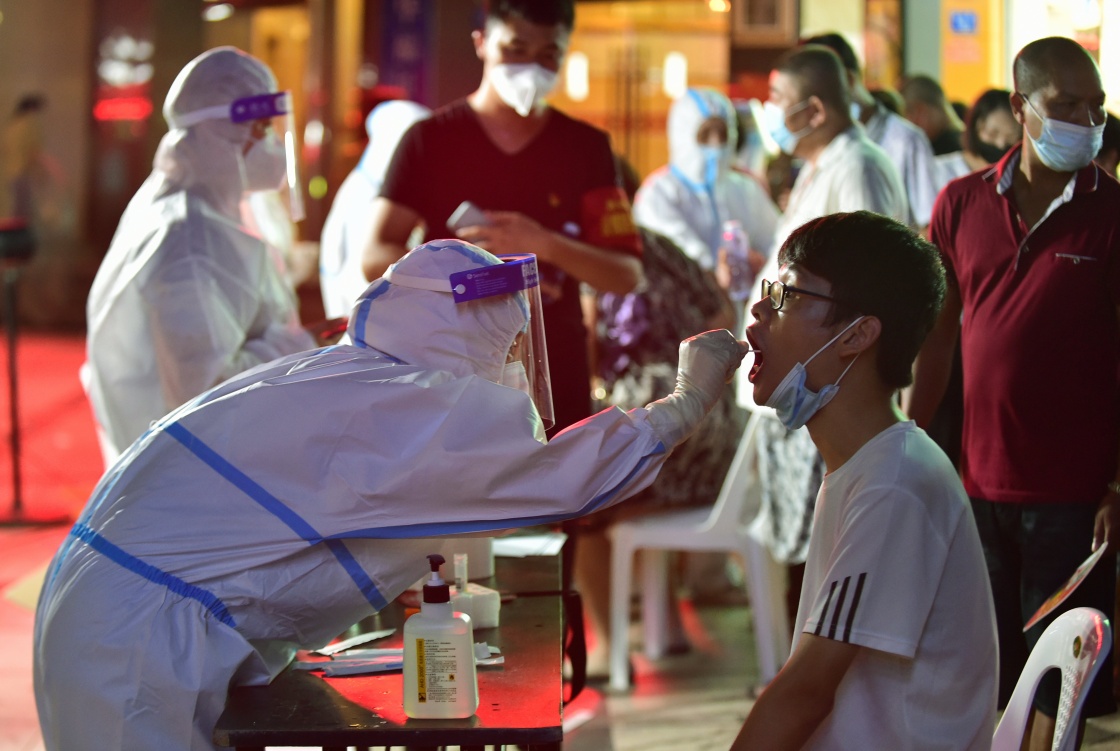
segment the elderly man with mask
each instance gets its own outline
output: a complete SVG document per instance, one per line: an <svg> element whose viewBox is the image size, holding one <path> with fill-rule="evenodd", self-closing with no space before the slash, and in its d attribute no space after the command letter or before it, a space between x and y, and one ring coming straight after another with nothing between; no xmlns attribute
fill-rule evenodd
<svg viewBox="0 0 1120 751"><path fill-rule="evenodd" d="M670 239L705 270L714 271L718 264L724 222L737 220L747 233L755 272L770 253L779 214L765 189L757 180L730 169L737 140L738 118L730 100L716 90L692 88L672 104L668 118L669 164L655 171L644 181L635 198L634 215L636 223Z"/></svg>
<svg viewBox="0 0 1120 751"><path fill-rule="evenodd" d="M431 110L420 104L405 100L391 100L377 105L365 120L368 144L358 164L342 183L334 199L324 225L320 245L320 285L325 312L328 318L347 316L355 301L368 284L362 270L362 257L372 229L372 209L396 147L409 127L428 116Z"/></svg>
<svg viewBox="0 0 1120 751"><path fill-rule="evenodd" d="M577 517L620 501L652 483L669 452L692 432L716 401L747 349L727 331L708 332L683 342L676 391L630 413L609 408L545 441L539 404L549 395L539 363L539 307L532 304L537 272L531 255L509 264L463 241L443 239L415 248L363 293L348 324L351 343L288 356L231 379L158 421L103 479L50 567L35 618L35 687L46 748L207 749L230 685L265 684L289 662L298 647L320 647L362 618L385 606L425 572L435 536L492 531Z"/></svg>
<svg viewBox="0 0 1120 751"><path fill-rule="evenodd" d="M246 192L276 189L286 177L285 143L270 125L289 111L287 96L278 92L275 78L264 64L237 49L227 47L210 50L189 63L174 80L164 105L164 116L170 127L156 153L153 171L127 207L88 298L87 388L101 431L107 463L147 430L152 421L225 379L264 361L314 347L316 342L299 324L294 294L283 275L277 255L241 224L239 203Z"/></svg>
<svg viewBox="0 0 1120 751"><path fill-rule="evenodd" d="M770 74L770 97L763 107L761 128L784 153L803 160L776 234L775 247L779 247L794 230L808 221L834 213L867 210L907 223L910 211L898 172L883 150L870 141L862 128L852 121L846 72L834 51L821 45L803 45L781 57ZM792 565L787 603L791 619L795 615L802 568L807 554L815 501L823 470L818 452L800 422L768 418L759 425L759 461L763 510L756 527L777 560ZM772 280L779 277L776 252L758 276ZM758 409L743 379L739 379L740 403Z"/></svg>
<svg viewBox="0 0 1120 751"><path fill-rule="evenodd" d="M1100 148L1106 116L1101 74L1092 56L1072 39L1051 37L1028 43L1014 59L1011 109L1024 130L1022 140L990 168L951 182L937 198L930 238L943 254L950 277L945 305L918 358L908 410L919 426L928 422L945 388L953 344L960 338L963 368L962 480L972 504L988 566L999 634L1001 706L1007 702L1031 649L1052 619L1071 607L1088 606L1110 614L1115 604L1116 547L1120 540L1120 219L1120 185L1092 161ZM1037 690L1030 748L1050 748L1059 702L1059 680L1047 674ZM1108 544L1104 557L1062 605L1024 634L1023 625L1092 551ZM1111 652L1089 691L1083 716L1099 716L1113 711Z"/></svg>
<svg viewBox="0 0 1120 751"><path fill-rule="evenodd" d="M837 54L845 69L851 99L850 110L853 120L863 125L870 140L882 148L896 168L906 191L910 212L908 223L914 228L923 229L928 225L938 187L935 183L934 152L925 133L904 117L889 110L872 96L863 81L860 63L853 48L841 34L833 32L804 39L802 44L817 44L830 48Z"/></svg>

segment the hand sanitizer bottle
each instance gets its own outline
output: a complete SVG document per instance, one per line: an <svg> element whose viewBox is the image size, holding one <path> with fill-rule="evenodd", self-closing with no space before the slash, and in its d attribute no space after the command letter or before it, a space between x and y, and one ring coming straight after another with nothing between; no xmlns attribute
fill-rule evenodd
<svg viewBox="0 0 1120 751"><path fill-rule="evenodd" d="M469 616L452 611L449 586L440 576L439 567L446 561L440 554L428 555L432 574L423 589L422 609L406 621L403 630L404 643L403 658L404 711L407 717L421 719L450 719L471 717L477 709L479 700L473 649L473 629Z"/></svg>

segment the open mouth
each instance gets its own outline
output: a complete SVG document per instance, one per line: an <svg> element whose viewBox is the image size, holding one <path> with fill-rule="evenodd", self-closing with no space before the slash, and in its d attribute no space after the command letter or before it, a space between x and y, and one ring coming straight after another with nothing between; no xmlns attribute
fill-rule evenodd
<svg viewBox="0 0 1120 751"><path fill-rule="evenodd" d="M763 365L764 357L763 352L749 331L746 334L746 338L752 349L754 358L752 366L748 374L748 379L753 384Z"/></svg>

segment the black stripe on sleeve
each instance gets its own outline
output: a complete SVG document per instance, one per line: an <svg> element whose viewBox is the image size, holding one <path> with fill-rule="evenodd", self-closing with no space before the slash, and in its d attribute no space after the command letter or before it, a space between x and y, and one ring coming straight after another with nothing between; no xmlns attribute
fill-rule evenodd
<svg viewBox="0 0 1120 751"><path fill-rule="evenodd" d="M848 588L850 581L850 576L844 578L840 592L839 599L833 612L832 618L828 635L828 639L835 639L842 609L845 601Z"/></svg>
<svg viewBox="0 0 1120 751"><path fill-rule="evenodd" d="M824 622L826 618L832 598L836 588L836 582L834 581L831 585L827 599L818 618L818 624L814 632L814 635L819 636L821 635Z"/></svg>
<svg viewBox="0 0 1120 751"><path fill-rule="evenodd" d="M857 609L860 603L861 596L865 581L866 576L866 572L859 574L855 591L846 622L842 641L846 643L850 642L851 632Z"/></svg>

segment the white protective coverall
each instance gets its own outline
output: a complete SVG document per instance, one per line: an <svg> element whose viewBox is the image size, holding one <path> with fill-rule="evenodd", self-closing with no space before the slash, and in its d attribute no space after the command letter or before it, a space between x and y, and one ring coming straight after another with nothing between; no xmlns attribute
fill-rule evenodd
<svg viewBox="0 0 1120 751"><path fill-rule="evenodd" d="M724 221L737 220L747 232L751 249L765 256L771 253L779 213L762 184L752 177L731 169L737 131L737 118L733 105L725 95L712 89L688 89L670 108L667 125L670 162L647 176L634 198L633 216L636 223L670 239L705 270L713 270L716 266ZM722 118L727 125L728 139L720 148L702 146L696 137L703 122L712 116Z"/></svg>
<svg viewBox="0 0 1120 751"><path fill-rule="evenodd" d="M354 303L368 284L362 269L363 252L372 235L372 205L377 197L392 157L401 138L414 123L427 117L431 111L425 106L407 100L391 100L380 104L371 111L366 121L368 144L357 166L344 180L335 196L323 228L320 246L320 284L325 314L328 319L348 316Z"/></svg>
<svg viewBox="0 0 1120 751"><path fill-rule="evenodd" d="M679 385L672 395L627 413L613 407L570 427L546 443L533 438L539 417L527 393L497 384L513 339L526 323L525 303L508 294L456 305L451 294L406 287L382 279L368 286L350 320L350 343L292 355L243 373L167 415L127 450L101 481L49 569L36 614L34 649L35 692L46 749L208 749L230 685L267 683L287 664L297 647L318 648L402 593L426 571L426 557L439 543L416 538L498 530L576 517L620 501L650 484L671 448L683 441L713 405L746 351L727 331L706 333L682 343ZM441 240L417 247L390 269L415 279L447 280L451 273L493 265L499 259L460 240Z"/></svg>
<svg viewBox="0 0 1120 751"><path fill-rule="evenodd" d="M96 276L87 303L87 389L102 435L107 465L156 420L193 397L254 365L316 346L313 338L300 327L294 294L264 242L246 231L240 222L239 203L249 184L260 154L244 153L250 138L250 125L210 119L181 128L177 119L206 107L231 104L237 98L276 91L276 81L266 66L243 52L227 47L210 50L188 64L173 83L163 108L170 130L159 144L152 173L130 202ZM275 185L283 174L282 160Z"/></svg>

